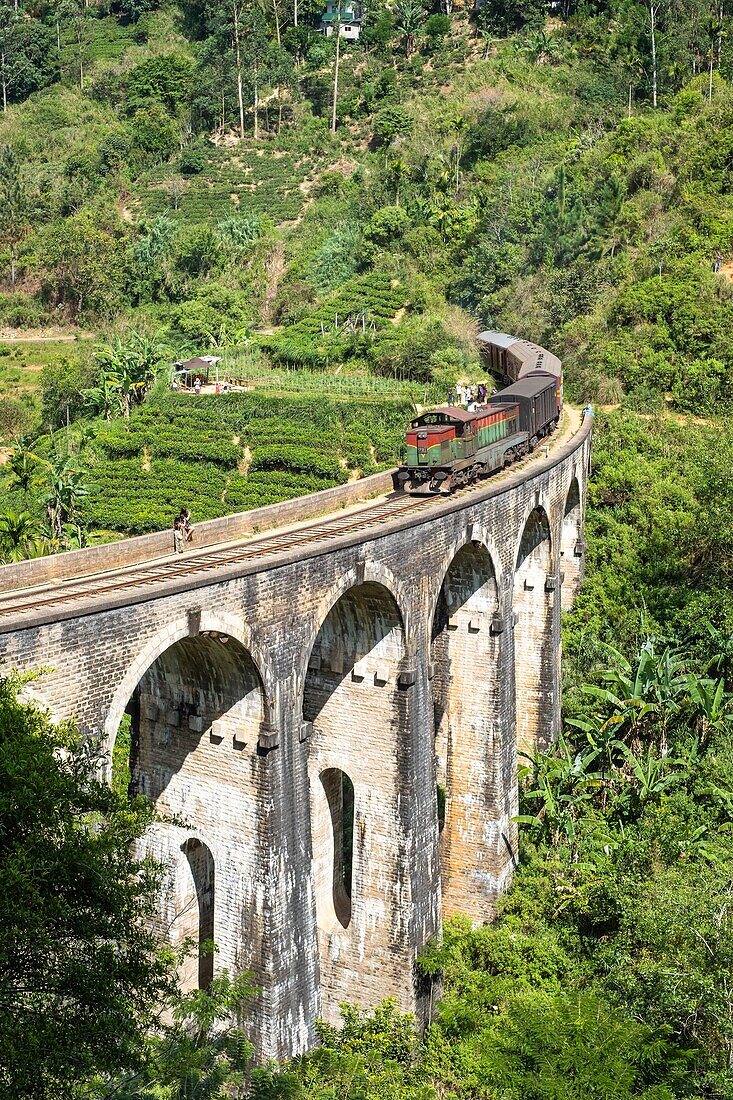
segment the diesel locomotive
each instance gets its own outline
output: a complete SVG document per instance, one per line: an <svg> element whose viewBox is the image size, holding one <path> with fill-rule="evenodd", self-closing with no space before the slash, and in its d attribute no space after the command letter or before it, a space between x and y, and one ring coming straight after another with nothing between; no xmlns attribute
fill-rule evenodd
<svg viewBox="0 0 733 1100"><path fill-rule="evenodd" d="M418 494L449 494L455 489L507 467L533 450L541 440L556 429L562 409L562 367L559 359L538 346L502 333L484 332L478 337L483 357L488 367L505 385L472 411L446 406L423 413L412 421L406 435L406 461L398 470L397 481L401 489Z"/></svg>

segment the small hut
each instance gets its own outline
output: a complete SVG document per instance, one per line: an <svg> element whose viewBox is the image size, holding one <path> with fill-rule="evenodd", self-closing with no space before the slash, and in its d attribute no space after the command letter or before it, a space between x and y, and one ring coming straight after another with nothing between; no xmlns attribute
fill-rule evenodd
<svg viewBox="0 0 733 1100"><path fill-rule="evenodd" d="M223 360L219 357L205 355L192 358L186 361L175 361L174 366L174 378L185 388L192 388L197 377L203 385L208 385L210 378L210 371L215 370L215 383L219 382L218 364Z"/></svg>

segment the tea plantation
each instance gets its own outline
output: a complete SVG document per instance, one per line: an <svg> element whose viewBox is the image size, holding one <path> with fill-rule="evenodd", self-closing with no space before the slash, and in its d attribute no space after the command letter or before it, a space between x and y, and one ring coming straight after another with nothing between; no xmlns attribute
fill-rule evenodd
<svg viewBox="0 0 733 1100"><path fill-rule="evenodd" d="M329 487L389 467L399 460L404 424L413 412L407 400L384 400L320 398L317 403L302 395L253 393L192 396L162 392L154 394L126 421L121 419L104 426L94 441L95 458L85 483L88 493L81 503L82 520L91 529L137 534L165 528L182 506L188 506L195 522L272 503Z"/></svg>
<svg viewBox="0 0 733 1100"><path fill-rule="evenodd" d="M201 173L189 176L159 172L152 175L140 195L140 214L149 217L164 213L186 224L219 220L237 212L252 216L265 215L276 224L295 219L303 207L308 180L312 179L317 163L310 156L280 151L239 150L235 153L209 146L202 164Z"/></svg>

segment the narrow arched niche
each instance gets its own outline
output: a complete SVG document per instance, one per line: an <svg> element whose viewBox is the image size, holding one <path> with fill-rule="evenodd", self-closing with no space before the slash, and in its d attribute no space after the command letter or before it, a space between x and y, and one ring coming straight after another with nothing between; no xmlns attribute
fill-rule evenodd
<svg viewBox="0 0 733 1100"><path fill-rule="evenodd" d="M178 943L191 939L195 946L193 955L184 962L181 977L181 984L184 990L198 989L207 990L213 981L214 967L213 943L215 936L215 866L211 850L198 838L188 838L181 847L184 858L180 911L171 930Z"/></svg>
<svg viewBox="0 0 733 1100"><path fill-rule="evenodd" d="M353 848L355 803L354 785L346 773L335 767L321 772L320 780L323 792L327 800L331 823L332 902L334 914L341 926L347 928L351 922L352 908Z"/></svg>
<svg viewBox="0 0 733 1100"><path fill-rule="evenodd" d="M549 523L544 508L533 509L525 524L519 546L515 570L513 605L515 619L514 630L514 654L517 744L520 752L532 755L549 742L553 722L555 681L554 663L555 659L552 624L553 587L549 582L551 575L552 549Z"/></svg>

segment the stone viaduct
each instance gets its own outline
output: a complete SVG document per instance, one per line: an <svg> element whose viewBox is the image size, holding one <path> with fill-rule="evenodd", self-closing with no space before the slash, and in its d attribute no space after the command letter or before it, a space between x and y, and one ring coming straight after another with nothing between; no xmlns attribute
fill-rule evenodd
<svg viewBox="0 0 733 1100"><path fill-rule="evenodd" d="M583 574L583 522L593 421L588 415L572 437L519 467L457 495L400 511L396 501L338 513L340 525L327 517L270 540L252 531L306 516L293 503L200 525L191 554L165 559L168 535L158 535L0 568L0 670L45 668L31 689L56 718L74 717L83 731L101 736L110 752L124 712L132 715L132 785L153 800L161 813L148 845L167 865L167 887L160 914L173 939L216 940L218 954L195 959L183 978L191 986L207 984L213 967L253 971L261 991L253 1015L253 1035L261 1057L285 1058L310 1047L318 1017L337 1022L343 1000L371 1007L387 995L425 1020L430 991L416 964L417 954L448 914L465 913L476 922L490 920L517 860L517 754L552 742L559 725L560 611L571 602ZM348 486L304 499L312 515L345 501ZM360 492L383 489L386 476L377 474Z"/></svg>

